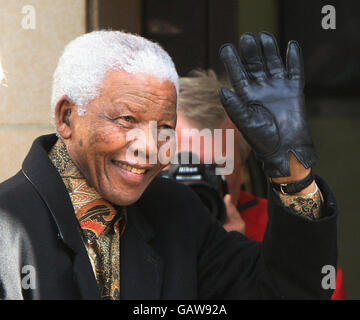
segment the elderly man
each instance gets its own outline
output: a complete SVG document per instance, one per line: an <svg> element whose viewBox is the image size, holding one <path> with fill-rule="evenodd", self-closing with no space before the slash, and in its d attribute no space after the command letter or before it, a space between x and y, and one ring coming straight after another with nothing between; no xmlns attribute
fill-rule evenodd
<svg viewBox="0 0 360 320"><path fill-rule="evenodd" d="M32 146L19 173L0 185L0 296L4 299L138 299L301 298L327 298L331 297L331 271L336 264L336 222L337 210L334 198L324 181L310 173L317 157L304 117L303 80L300 50L295 42L289 43L286 70L282 65L275 40L267 33L260 34L260 44L254 35L246 34L240 40L241 61L233 46L226 45L219 51L236 93L221 89L221 99L231 119L242 132L264 165L266 172L273 182L269 198L269 223L263 243L254 242L237 232L227 232L217 223L211 219L198 198L185 186L156 176L166 164L156 160L157 153L168 141L161 132L175 128L178 83L176 71L170 57L157 45L141 37L114 31L100 31L84 35L74 40L65 48L54 75L52 104L57 134L39 137ZM292 206L313 203L308 212L293 212ZM323 275L324 266L330 273Z"/></svg>

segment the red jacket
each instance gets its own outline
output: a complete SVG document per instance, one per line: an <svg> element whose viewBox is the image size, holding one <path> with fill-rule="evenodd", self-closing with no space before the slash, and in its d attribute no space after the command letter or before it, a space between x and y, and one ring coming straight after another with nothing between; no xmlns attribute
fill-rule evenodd
<svg viewBox="0 0 360 320"><path fill-rule="evenodd" d="M263 198L258 198L246 192L242 191L240 193L238 207L237 207L246 225L246 229L245 233L248 238L255 241L262 241L265 231L268 219L267 210L267 199ZM331 300L345 300L346 298L343 276L342 270L339 266L337 269L336 284L336 288L332 296Z"/></svg>

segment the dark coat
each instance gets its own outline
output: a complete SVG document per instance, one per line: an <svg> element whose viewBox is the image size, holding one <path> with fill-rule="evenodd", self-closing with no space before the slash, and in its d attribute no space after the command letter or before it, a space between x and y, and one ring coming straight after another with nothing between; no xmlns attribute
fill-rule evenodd
<svg viewBox="0 0 360 320"><path fill-rule="evenodd" d="M136 203L128 207L128 222L125 232L121 238L121 299L215 299L262 298L330 298L332 291L323 289L321 283L323 275L321 271L324 265L337 266L336 218L337 210L334 198L324 181L316 179L325 199L324 218L317 221L310 221L293 214L283 206L275 193L269 189L269 223L263 243L254 242L237 232L226 232L218 222L214 222L195 194L186 186L161 178L156 178ZM100 299L99 293L90 262L79 232L79 226L69 197L61 178L49 159L47 153L56 141L56 135L48 135L37 138L24 162L20 172L0 185L0 299ZM28 264L36 271L36 289L22 287Z"/></svg>

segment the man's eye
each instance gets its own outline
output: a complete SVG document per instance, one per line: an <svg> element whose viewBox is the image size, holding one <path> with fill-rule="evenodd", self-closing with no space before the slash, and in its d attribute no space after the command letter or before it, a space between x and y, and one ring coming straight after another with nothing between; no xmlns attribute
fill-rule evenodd
<svg viewBox="0 0 360 320"><path fill-rule="evenodd" d="M158 135L162 141L163 140L166 138L167 141L171 139L173 136L174 128L172 126L168 125L163 125L159 127Z"/></svg>
<svg viewBox="0 0 360 320"><path fill-rule="evenodd" d="M160 130L169 129L175 129L169 125L162 125L161 127L160 125Z"/></svg>
<svg viewBox="0 0 360 320"><path fill-rule="evenodd" d="M128 122L134 122L135 119L131 116L121 116L120 119L125 121Z"/></svg>

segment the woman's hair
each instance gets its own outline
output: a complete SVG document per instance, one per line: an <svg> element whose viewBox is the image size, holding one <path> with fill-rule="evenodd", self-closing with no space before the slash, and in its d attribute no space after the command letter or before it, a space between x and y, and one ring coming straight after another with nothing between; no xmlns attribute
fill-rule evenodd
<svg viewBox="0 0 360 320"><path fill-rule="evenodd" d="M219 81L214 71L210 69L206 71L201 69L197 69L190 72L188 77L181 77L179 80L179 85L180 93L178 101L178 112L180 113L191 123L198 129L208 128L212 130L222 127L227 119L226 113L221 103L219 95L219 88L226 86L223 82ZM245 163L250 151L250 147L241 134L239 140L241 157Z"/></svg>
<svg viewBox="0 0 360 320"><path fill-rule="evenodd" d="M218 80L214 71L210 69L207 71L198 69L190 72L189 77L181 77L179 80L180 94L178 104L180 112L200 129L207 128L212 129L221 127L224 123L226 119L226 114L224 109L221 104L218 91L224 85Z"/></svg>

